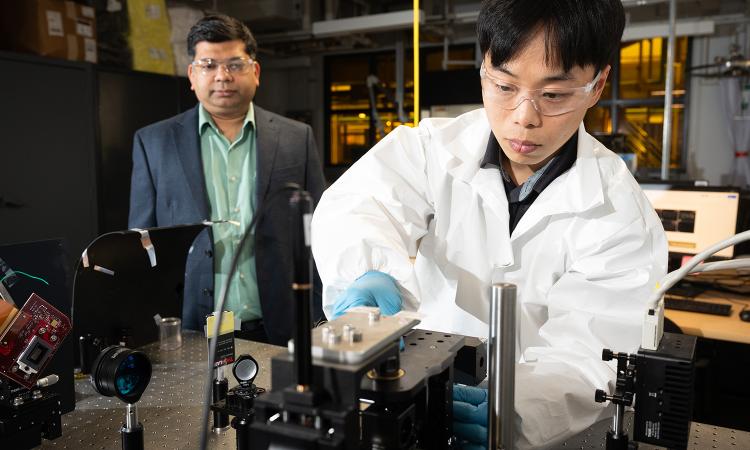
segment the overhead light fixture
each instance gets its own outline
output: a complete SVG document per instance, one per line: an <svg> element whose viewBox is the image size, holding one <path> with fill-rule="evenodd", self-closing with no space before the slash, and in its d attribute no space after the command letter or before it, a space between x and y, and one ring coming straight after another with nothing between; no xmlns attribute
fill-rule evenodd
<svg viewBox="0 0 750 450"><path fill-rule="evenodd" d="M410 29L413 25L413 10L400 11L356 17L330 20L313 22L312 27L312 34L317 37L323 37L349 34L353 33L380 32L401 29ZM424 23L424 11L420 11L420 24Z"/></svg>
<svg viewBox="0 0 750 450"><path fill-rule="evenodd" d="M669 34L669 24L665 22L650 22L632 23L632 22L625 26L622 38L624 42L641 40L656 37L667 37ZM683 20L675 22L675 36L685 36L708 35L713 34L715 30L715 22L712 20Z"/></svg>

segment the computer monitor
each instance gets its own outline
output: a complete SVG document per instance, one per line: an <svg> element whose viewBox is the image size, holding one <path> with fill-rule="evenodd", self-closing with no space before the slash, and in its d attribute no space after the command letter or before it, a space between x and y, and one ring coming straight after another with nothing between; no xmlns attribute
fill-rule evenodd
<svg viewBox="0 0 750 450"><path fill-rule="evenodd" d="M659 216L666 232L671 257L697 254L712 245L736 234L740 195L738 189L725 187L691 187L667 184L642 184L641 187ZM713 255L718 258L728 259L734 256L734 247L728 247Z"/></svg>

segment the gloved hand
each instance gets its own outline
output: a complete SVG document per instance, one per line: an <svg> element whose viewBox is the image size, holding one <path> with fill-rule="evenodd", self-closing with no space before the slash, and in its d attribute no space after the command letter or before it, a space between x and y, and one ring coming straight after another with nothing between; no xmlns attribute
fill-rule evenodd
<svg viewBox="0 0 750 450"><path fill-rule="evenodd" d="M364 306L379 307L383 315L391 315L395 314L401 310L402 302L398 287L394 278L387 274L377 271L368 271L352 283L337 300L333 309L333 317L334 319L344 314L348 309L358 306Z"/></svg>
<svg viewBox="0 0 750 450"><path fill-rule="evenodd" d="M486 389L462 385L454 384L453 389L453 431L459 442L459 447L463 450L486 450L488 435L487 425L488 419L488 394Z"/></svg>

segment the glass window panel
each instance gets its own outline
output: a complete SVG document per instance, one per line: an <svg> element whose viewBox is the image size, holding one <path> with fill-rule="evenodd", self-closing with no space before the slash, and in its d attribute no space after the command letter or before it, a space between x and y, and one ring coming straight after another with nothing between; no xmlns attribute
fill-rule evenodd
<svg viewBox="0 0 750 450"><path fill-rule="evenodd" d="M353 56L345 58L332 58L330 62L330 71L331 77L328 92L330 96L331 109L335 111L339 110L364 109L369 108L368 92L366 82L367 75L369 74L369 58L366 56Z"/></svg>
<svg viewBox="0 0 750 450"><path fill-rule="evenodd" d="M330 147L330 162L332 165L351 164L368 150L370 126L369 117L366 113L350 113L335 113L330 115L330 134L331 138Z"/></svg>
<svg viewBox="0 0 750 450"><path fill-rule="evenodd" d="M661 168L662 141L663 135L663 107L642 106L636 107L623 108L620 126L626 137L626 146L638 155L638 168ZM674 105L673 109L670 151L670 168L679 168L681 163L681 151L683 147L683 131L684 109L682 105Z"/></svg>
<svg viewBox="0 0 750 450"><path fill-rule="evenodd" d="M611 112L609 107L595 106L588 110L584 118L584 125L587 131L592 134L601 134L599 133L610 134L612 131L611 116Z"/></svg>
<svg viewBox="0 0 750 450"><path fill-rule="evenodd" d="M634 106L619 109L619 124L615 133L625 136L623 149L613 148L611 150L637 153L639 168L657 169L661 167L661 154L663 130L663 107L645 106ZM684 109L683 105L673 105L673 111L670 159L670 167L679 169L681 162L681 152L684 147L683 138L683 131ZM593 135L606 134L613 134L610 107L594 107L589 110L584 120L587 131Z"/></svg>
<svg viewBox="0 0 750 450"><path fill-rule="evenodd" d="M329 84L327 90L330 105L327 115L329 123L329 143L327 163L333 165L348 165L354 162L388 133L400 124L396 94L395 52L384 52L330 57L326 61L329 72ZM413 64L410 51L406 51L404 65L404 118L407 122L413 120ZM377 86L373 89L377 118L372 116L370 96L367 80L370 74L377 76L378 81Z"/></svg>
<svg viewBox="0 0 750 450"><path fill-rule="evenodd" d="M627 99L640 99L658 97L663 98L666 74L665 70L667 41L660 37L623 44L621 49L620 64L620 98ZM685 75L685 65L687 58L688 38L682 37L676 39L675 52L675 101L684 95Z"/></svg>

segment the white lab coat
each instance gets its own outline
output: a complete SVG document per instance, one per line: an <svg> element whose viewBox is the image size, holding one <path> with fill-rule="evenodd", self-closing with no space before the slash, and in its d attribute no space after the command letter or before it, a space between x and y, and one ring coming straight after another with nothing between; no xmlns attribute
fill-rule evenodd
<svg viewBox="0 0 750 450"><path fill-rule="evenodd" d="M509 236L509 212L500 170L479 168L491 131L483 108L452 119L426 119L415 129L399 126L356 163L324 193L312 220L312 249L324 286L324 309L328 315L336 299L349 284L369 269L390 273L400 284L405 309L417 310L424 315L420 328L485 337L488 331L490 285L498 281L517 284L519 321L515 403L519 448L553 446L610 414L612 410L593 401L596 388L613 390L616 366L601 361L602 348L633 353L639 347L645 304L653 287L666 273L667 241L660 221L622 160L579 127L577 160L571 169L557 178L538 197Z"/></svg>

